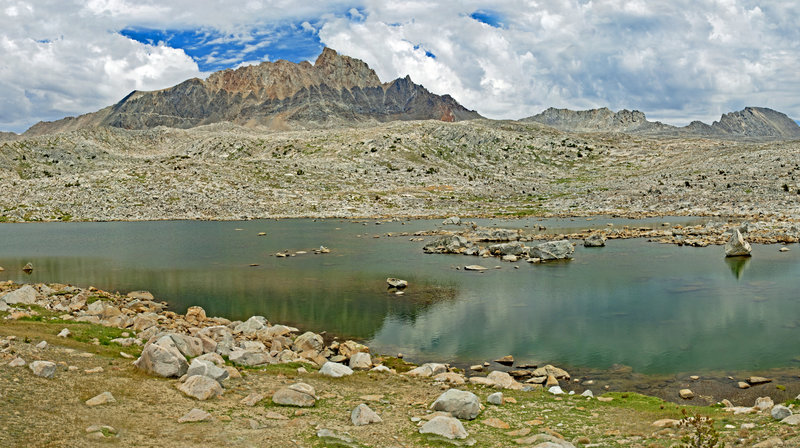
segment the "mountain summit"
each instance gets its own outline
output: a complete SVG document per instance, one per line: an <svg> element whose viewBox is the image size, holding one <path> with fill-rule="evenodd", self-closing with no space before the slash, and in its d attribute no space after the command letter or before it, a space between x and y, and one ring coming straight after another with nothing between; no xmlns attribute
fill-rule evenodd
<svg viewBox="0 0 800 448"><path fill-rule="evenodd" d="M405 76L383 84L374 71L363 61L339 54L333 49L325 48L313 65L308 62L294 63L282 60L216 72L204 80L193 78L166 89L148 92L134 91L114 105L93 113L51 122L41 122L28 129L26 135L37 135L98 126L110 126L127 129L147 129L159 126L186 128L222 122L228 122L248 126L264 126L280 129L343 125L367 121L417 120L432 119L446 121L455 121L482 118L477 112L466 109L448 95L435 95Z"/></svg>
<svg viewBox="0 0 800 448"><path fill-rule="evenodd" d="M644 113L638 111L621 110L615 113L606 108L578 111L550 108L541 113L521 120L537 122L569 132L617 132L633 134L674 136L679 137L707 137L741 139L776 139L783 140L800 139L800 126L783 113L771 109L758 107L747 107L740 111L723 114L720 120L714 122L710 125L696 121L684 127L677 127L658 122L647 121Z"/></svg>

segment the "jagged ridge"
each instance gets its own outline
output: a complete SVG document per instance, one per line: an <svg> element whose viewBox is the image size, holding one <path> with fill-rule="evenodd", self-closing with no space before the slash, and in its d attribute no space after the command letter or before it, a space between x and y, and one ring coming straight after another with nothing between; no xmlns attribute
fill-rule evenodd
<svg viewBox="0 0 800 448"><path fill-rule="evenodd" d="M406 77L382 84L374 71L363 61L341 55L326 47L313 65L305 61L298 64L285 61L269 62L214 73L205 80L194 78L167 89L149 92L134 91L116 104L91 114L49 122L40 122L27 131L25 135L38 135L99 126L110 126L128 129L148 129L159 126L186 128L226 121L245 126L267 126L278 129L323 126L368 121L414 120L429 119L452 121L480 118L478 112L467 110L448 95L435 95Z"/></svg>
<svg viewBox="0 0 800 448"><path fill-rule="evenodd" d="M616 132L653 135L664 135L682 137L698 137L777 139L800 139L800 126L783 113L767 108L747 107L740 111L723 114L720 120L709 125L699 121L695 121L684 127L677 127L658 122L648 121L644 113L637 111L622 110L615 113L606 108L578 111L550 108L539 114L520 120L541 123L564 131L579 132Z"/></svg>

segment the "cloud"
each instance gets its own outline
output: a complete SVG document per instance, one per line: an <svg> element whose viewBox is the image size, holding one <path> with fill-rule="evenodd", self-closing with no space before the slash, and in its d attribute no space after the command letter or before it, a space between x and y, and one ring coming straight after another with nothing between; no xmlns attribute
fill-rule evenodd
<svg viewBox="0 0 800 448"><path fill-rule="evenodd" d="M0 9L0 98L5 106L0 112L0 129L23 130L34 122L93 111L115 102L134 89L159 89L214 70L281 58L296 61L314 59L324 44L369 63L384 81L407 75L437 94L449 93L466 106L492 118L521 118L550 107L640 109L651 118L677 124L718 119L720 114L749 105L767 106L800 118L800 27L800 3L774 0L676 0L668 3L639 0L570 0L448 1L416 0L396 3L373 0L298 2L287 0L248 0L233 7L218 0L90 0L83 2L55 0L8 0Z"/></svg>

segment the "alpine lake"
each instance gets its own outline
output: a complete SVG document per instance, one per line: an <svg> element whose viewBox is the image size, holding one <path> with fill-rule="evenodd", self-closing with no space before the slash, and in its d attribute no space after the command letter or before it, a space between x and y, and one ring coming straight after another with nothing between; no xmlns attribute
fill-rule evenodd
<svg viewBox="0 0 800 448"><path fill-rule="evenodd" d="M413 232L441 228L441 220L369 221L291 219L229 222L187 221L0 224L0 281L66 283L115 291L148 290L179 314L197 304L210 315L242 320L261 314L271 321L326 334L326 338L355 339L368 344L375 353L402 354L414 362L435 361L465 366L511 354L519 362L556 365L610 382L617 376L646 389L692 374L721 378L763 371L796 384L800 353L800 249L780 253L777 246L754 245L751 259L725 259L722 246L698 248L656 244L643 239L609 240L603 248L585 248L578 241L573 261L537 264L454 255L429 255L422 252L424 241L411 241ZM661 222L696 224L706 219L675 217L635 220L601 218L473 220L479 224L507 228L546 227L545 232L627 226L659 226ZM401 296L387 290L386 277L403 278L410 283ZM480 273L462 270L471 263L491 268ZM35 269L25 275L20 268L30 261ZM314 254L321 245L331 249L329 254ZM295 256L276 257L275 253L287 251Z"/></svg>

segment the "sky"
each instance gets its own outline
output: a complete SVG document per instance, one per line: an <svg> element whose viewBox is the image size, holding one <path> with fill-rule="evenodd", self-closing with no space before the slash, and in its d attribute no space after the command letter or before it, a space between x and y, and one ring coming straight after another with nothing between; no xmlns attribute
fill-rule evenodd
<svg viewBox="0 0 800 448"><path fill-rule="evenodd" d="M548 107L583 109L602 107L642 110L650 119L682 126L696 119L711 123L724 113L750 106L771 107L798 120L800 111L800 2L780 0L571 0L443 1L421 0L391 1L361 0L319 2L275 0L0 0L0 130L21 132L37 122L88 113L115 103L133 90L159 90L193 77L205 77L213 71L280 59L313 62L325 46L367 62L384 82L407 75L436 94L451 94L459 103L490 118L517 119L541 112Z"/></svg>

